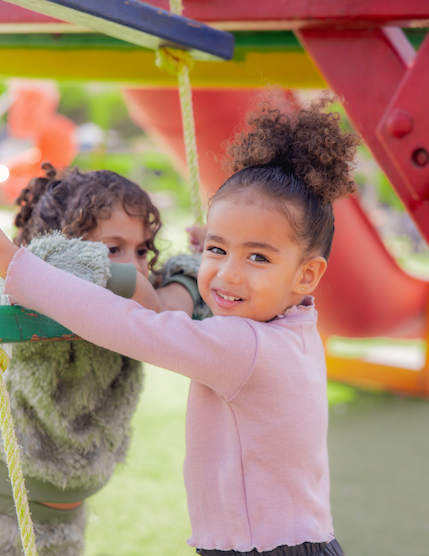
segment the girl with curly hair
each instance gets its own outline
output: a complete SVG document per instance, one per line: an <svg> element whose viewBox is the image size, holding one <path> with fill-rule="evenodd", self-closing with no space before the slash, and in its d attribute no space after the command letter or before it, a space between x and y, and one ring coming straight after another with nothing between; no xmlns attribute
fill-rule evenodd
<svg viewBox="0 0 429 556"><path fill-rule="evenodd" d="M124 461L130 438L130 421L140 396L143 382L143 370L140 362L84 341L73 341L14 344L10 366L5 374L19 443L22 448L22 460L34 523L39 556L80 556L84 546L84 500L104 486L111 477L116 463ZM16 201L20 208L15 221L18 231L14 244L28 246L29 250L48 261L76 273L125 297L131 298L154 310L180 310L201 319L204 309L196 284L199 261L192 256L180 255L169 259L161 270L154 269L159 253L154 240L161 226L159 213L146 192L136 184L113 172L107 171L80 172L76 167L61 178L49 163L43 164L47 176L32 179ZM0 555L11 556L21 555L20 540L7 469L2 454L0 458Z"/></svg>
<svg viewBox="0 0 429 556"><path fill-rule="evenodd" d="M233 173L211 199L203 255L198 277L199 292L215 316L197 323L180 311L157 314L47 265L24 249L18 250L3 236L0 241L0 275L7 275L5 291L19 303L43 312L91 342L191 377L186 436L187 450L184 470L192 532L189 542L202 556L262 555L267 556L343 556L343 551L334 536L329 499L329 473L326 441L328 418L325 360L322 343L316 328L317 315L312 294L326 269L334 231L333 201L356 190L350 173L358 137L340 130L338 114L325 112L329 100L324 96L295 111L282 111L265 102L248 118L249 129L236 137L229 149ZM29 274L38 275L35 281L28 279ZM72 296L63 291L78 293Z"/></svg>

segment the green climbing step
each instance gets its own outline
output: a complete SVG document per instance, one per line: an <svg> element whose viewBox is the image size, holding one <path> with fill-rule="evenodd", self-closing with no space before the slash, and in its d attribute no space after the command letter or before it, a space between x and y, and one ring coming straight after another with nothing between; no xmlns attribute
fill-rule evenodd
<svg viewBox="0 0 429 556"><path fill-rule="evenodd" d="M0 343L10 343L38 341L69 340L80 338L61 325L49 318L39 313L32 311L21 306L16 305L14 306L0 306Z"/></svg>

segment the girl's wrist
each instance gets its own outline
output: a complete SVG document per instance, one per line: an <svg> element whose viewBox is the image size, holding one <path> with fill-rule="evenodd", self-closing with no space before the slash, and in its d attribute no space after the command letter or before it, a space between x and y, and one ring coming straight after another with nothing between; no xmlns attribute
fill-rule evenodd
<svg viewBox="0 0 429 556"><path fill-rule="evenodd" d="M161 308L160 300L158 294L149 281L141 272L137 271L136 281L136 285L135 289L134 294L131 299L132 299L144 307L159 313Z"/></svg>

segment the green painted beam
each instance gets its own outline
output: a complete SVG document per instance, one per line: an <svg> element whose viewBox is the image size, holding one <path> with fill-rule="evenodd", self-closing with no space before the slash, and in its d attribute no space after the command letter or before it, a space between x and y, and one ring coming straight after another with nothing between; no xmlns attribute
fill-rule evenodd
<svg viewBox="0 0 429 556"><path fill-rule="evenodd" d="M80 339L77 336L59 324L45 316L20 306L0 306L0 343L34 342L39 341Z"/></svg>
<svg viewBox="0 0 429 556"><path fill-rule="evenodd" d="M37 33L33 34L0 34L0 47L14 47L18 48L27 47L51 48L56 49L101 49L148 50L143 47L100 33L82 33L46 34ZM237 48L241 50L275 51L284 50L304 50L298 40L290 30L269 32L239 32L231 33L235 36Z"/></svg>
<svg viewBox="0 0 429 556"><path fill-rule="evenodd" d="M79 33L49 34L36 33L34 34L0 34L0 47L16 48L31 47L62 49L103 49L126 50L148 50L143 47L100 33ZM304 51L303 47L292 31L238 31L231 33L235 36L236 51L241 55L247 51L256 51L261 52L290 50L297 51ZM418 49L426 35L428 29L403 29L414 48Z"/></svg>

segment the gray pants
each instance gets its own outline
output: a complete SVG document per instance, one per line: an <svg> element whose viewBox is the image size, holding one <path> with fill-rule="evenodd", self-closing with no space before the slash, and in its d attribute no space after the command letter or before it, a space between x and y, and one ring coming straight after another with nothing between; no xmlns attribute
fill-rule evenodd
<svg viewBox="0 0 429 556"><path fill-rule="evenodd" d="M32 513L36 539L36 545L39 556L82 556L84 547L85 517L84 504L72 512L64 512L60 510L52 510L36 503L29 506ZM12 498L0 495L0 556L22 556L22 545L14 506Z"/></svg>
<svg viewBox="0 0 429 556"><path fill-rule="evenodd" d="M259 552L255 549L249 552L240 552L233 550L226 551L197 549L196 552L203 556L284 556L345 556L343 551L337 540L335 539L328 543L312 543L306 542L300 545L294 546L279 546L274 549L269 551Z"/></svg>

